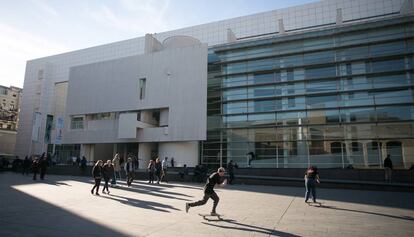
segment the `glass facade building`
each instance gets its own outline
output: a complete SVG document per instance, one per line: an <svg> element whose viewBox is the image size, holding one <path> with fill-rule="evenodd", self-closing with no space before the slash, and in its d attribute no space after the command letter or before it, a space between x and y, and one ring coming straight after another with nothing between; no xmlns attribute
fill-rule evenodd
<svg viewBox="0 0 414 237"><path fill-rule="evenodd" d="M386 155L390 153L395 167L407 168L414 163L414 16L400 16L382 20L327 27L300 33L284 34L250 39L209 48L208 71L208 112L207 140L201 143L201 163L211 165L225 164L232 159L241 167L298 168L314 165L323 168L345 168L350 166L368 168L380 168Z"/></svg>

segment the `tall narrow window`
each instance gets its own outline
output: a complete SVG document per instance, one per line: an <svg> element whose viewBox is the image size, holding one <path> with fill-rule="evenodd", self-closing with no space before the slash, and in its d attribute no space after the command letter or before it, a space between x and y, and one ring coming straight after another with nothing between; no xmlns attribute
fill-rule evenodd
<svg viewBox="0 0 414 237"><path fill-rule="evenodd" d="M141 121L141 111L138 111L137 114L137 121Z"/></svg>
<svg viewBox="0 0 414 237"><path fill-rule="evenodd" d="M145 97L146 82L146 78L143 78L139 79L139 96L140 100L143 100Z"/></svg>

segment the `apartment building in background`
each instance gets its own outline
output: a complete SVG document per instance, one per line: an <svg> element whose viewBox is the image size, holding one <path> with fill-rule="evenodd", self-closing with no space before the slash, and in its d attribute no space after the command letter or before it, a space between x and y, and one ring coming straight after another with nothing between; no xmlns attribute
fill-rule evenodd
<svg viewBox="0 0 414 237"><path fill-rule="evenodd" d="M16 138L18 125L18 116L20 109L22 98L22 89L20 88L11 86L11 87L0 86L0 154L13 154L15 149Z"/></svg>

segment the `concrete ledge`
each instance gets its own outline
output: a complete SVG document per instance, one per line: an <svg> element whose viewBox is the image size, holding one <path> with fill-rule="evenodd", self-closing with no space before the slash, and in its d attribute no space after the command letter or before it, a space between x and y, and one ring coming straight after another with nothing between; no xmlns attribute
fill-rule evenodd
<svg viewBox="0 0 414 237"><path fill-rule="evenodd" d="M317 185L322 188L333 188L356 189L370 190L385 191L391 191L414 192L414 184L402 183L387 183L383 182L363 181L346 180L328 179L321 179L321 183ZM304 179L302 178L279 177L267 176L238 175L236 175L234 183L239 184L269 185L282 186L304 186Z"/></svg>

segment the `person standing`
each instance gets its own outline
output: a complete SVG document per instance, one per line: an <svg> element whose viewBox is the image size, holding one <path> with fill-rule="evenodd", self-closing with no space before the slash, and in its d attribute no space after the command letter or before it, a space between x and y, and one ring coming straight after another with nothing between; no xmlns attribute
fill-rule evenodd
<svg viewBox="0 0 414 237"><path fill-rule="evenodd" d="M170 163L171 161L171 167L174 168L175 166L174 156L173 158L172 156Z"/></svg>
<svg viewBox="0 0 414 237"><path fill-rule="evenodd" d="M311 166L306 170L304 178L305 180L305 186L306 190L305 197L305 202L307 203L311 192L312 194L313 202L316 203L316 182L319 183L320 183L318 170L316 166Z"/></svg>
<svg viewBox="0 0 414 237"><path fill-rule="evenodd" d="M148 170L149 182L147 182L151 184L154 183L154 174L156 169L155 168L155 162L154 160L150 160L147 168Z"/></svg>
<svg viewBox="0 0 414 237"><path fill-rule="evenodd" d="M161 162L158 156L155 161L155 171L157 178L157 184L159 184L161 180L162 167Z"/></svg>
<svg viewBox="0 0 414 237"><path fill-rule="evenodd" d="M115 186L116 185L117 173L120 181L121 179L121 173L120 158L118 152L114 157L112 161L112 163L114 167L114 171L112 179L111 185Z"/></svg>
<svg viewBox="0 0 414 237"><path fill-rule="evenodd" d="M183 180L186 175L187 177L189 173L188 168L186 164L185 163L182 169L183 170L179 172L179 175L182 180Z"/></svg>
<svg viewBox="0 0 414 237"><path fill-rule="evenodd" d="M30 159L29 161L28 156L26 156L23 162L23 169L22 173L23 175L27 175L29 174L30 164Z"/></svg>
<svg viewBox="0 0 414 237"><path fill-rule="evenodd" d="M43 180L44 180L44 179L46 172L48 164L47 157L44 156L43 155L39 161L40 173L40 179Z"/></svg>
<svg viewBox="0 0 414 237"><path fill-rule="evenodd" d="M111 160L107 160L106 164L103 165L103 169L102 169L104 181L105 181L104 188L102 192L103 193L105 194L105 189L109 195L110 193L108 186L109 181L112 176L113 178L114 168L112 164Z"/></svg>
<svg viewBox="0 0 414 237"><path fill-rule="evenodd" d="M79 163L81 163L80 167L82 172L85 172L87 165L87 160L85 156L83 156L81 162Z"/></svg>
<svg viewBox="0 0 414 237"><path fill-rule="evenodd" d="M227 166L227 170L229 174L229 182L228 182L230 185L233 184L234 176L234 169L239 167L236 166L238 165L233 164L233 162L231 159Z"/></svg>
<svg viewBox="0 0 414 237"><path fill-rule="evenodd" d="M131 158L132 157L135 169L138 170L139 168L139 161L138 157L133 154L131 154Z"/></svg>
<svg viewBox="0 0 414 237"><path fill-rule="evenodd" d="M32 162L32 166L31 169L32 167L33 176L33 180L36 180L37 178L37 174L39 171L39 159L36 157L35 157Z"/></svg>
<svg viewBox="0 0 414 237"><path fill-rule="evenodd" d="M127 175L127 184L128 188L132 184L135 174L134 175L135 170L132 158L130 157L128 157L127 161L124 166L124 169Z"/></svg>
<svg viewBox="0 0 414 237"><path fill-rule="evenodd" d="M162 162L162 168L161 181L163 180L167 183L168 183L167 176L168 161L168 157L165 157L163 161Z"/></svg>
<svg viewBox="0 0 414 237"><path fill-rule="evenodd" d="M79 168L80 166L80 164L81 160L79 156L77 156L76 159L76 164Z"/></svg>
<svg viewBox="0 0 414 237"><path fill-rule="evenodd" d="M214 190L215 185L219 185L222 187L226 185L227 181L226 179L222 180L222 176L223 177L225 173L225 169L221 166L217 171L217 172L212 173L207 180L206 184L204 187L204 196L202 200L196 201L197 202L186 203L185 208L187 214L190 208L191 207L200 206L206 204L209 198L213 199L214 203L213 202L213 207L211 213L211 215L217 215L216 210L219 200L218 196Z"/></svg>
<svg viewBox="0 0 414 237"><path fill-rule="evenodd" d="M392 161L390 157L390 155L389 153L384 161L385 180L387 182L391 182L392 179L392 175L393 165Z"/></svg>
<svg viewBox="0 0 414 237"><path fill-rule="evenodd" d="M91 191L91 194L93 194L96 187L96 192L95 194L99 196L99 189L101 181L102 175L102 165L103 161L102 160L98 160L95 164L92 170L92 175L95 181L95 183Z"/></svg>

